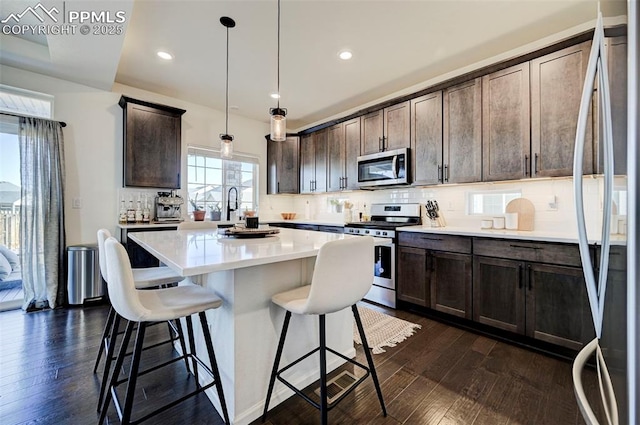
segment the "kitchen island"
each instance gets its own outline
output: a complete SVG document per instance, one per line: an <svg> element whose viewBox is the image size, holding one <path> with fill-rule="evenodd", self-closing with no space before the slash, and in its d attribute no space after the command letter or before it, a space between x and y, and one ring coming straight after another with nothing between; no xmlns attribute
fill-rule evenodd
<svg viewBox="0 0 640 425"><path fill-rule="evenodd" d="M262 414L271 369L285 312L270 302L274 294L310 283L316 256L321 246L327 242L356 236L289 229L281 229L279 234L255 239L233 239L218 234L216 229L204 230L156 231L129 234L132 239L182 276L215 292L224 301L220 308L207 312L208 319L230 418L233 424L248 424ZM286 364L316 347L318 343L318 322L315 317L297 316L291 321L287 341L296 341L285 345L281 364ZM347 309L327 316L327 344L347 357L355 357L355 352L352 334L352 313ZM311 356L283 376L301 389L317 380L319 371L317 356ZM294 393L277 382L270 405L274 407ZM336 356L327 356L327 370L333 370L344 362ZM217 410L221 412L216 392L214 387L206 392ZM196 342L197 353L206 353L203 337L199 336ZM199 321L193 320L196 335L200 335Z"/></svg>

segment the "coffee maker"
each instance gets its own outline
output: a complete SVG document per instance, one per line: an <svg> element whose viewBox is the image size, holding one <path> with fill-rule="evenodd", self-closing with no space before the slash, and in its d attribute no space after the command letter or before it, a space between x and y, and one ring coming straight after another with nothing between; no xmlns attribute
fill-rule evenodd
<svg viewBox="0 0 640 425"><path fill-rule="evenodd" d="M170 192L158 192L158 194L155 198L156 210L156 216L155 221L163 223L170 222L179 222L183 221L181 214L181 208L184 203L183 198L175 194L175 190Z"/></svg>

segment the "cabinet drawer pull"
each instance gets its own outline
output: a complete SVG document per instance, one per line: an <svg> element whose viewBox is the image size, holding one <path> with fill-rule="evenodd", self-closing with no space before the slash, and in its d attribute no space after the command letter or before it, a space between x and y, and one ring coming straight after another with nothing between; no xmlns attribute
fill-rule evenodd
<svg viewBox="0 0 640 425"><path fill-rule="evenodd" d="M443 182L442 170L442 166L440 165L438 165L437 174L438 172L437 181L441 183Z"/></svg>
<svg viewBox="0 0 640 425"><path fill-rule="evenodd" d="M515 248L521 248L526 249L539 250L544 249L541 247L529 246L513 244L510 244L510 247Z"/></svg>
<svg viewBox="0 0 640 425"><path fill-rule="evenodd" d="M531 265L529 264L527 265L528 275L528 288L530 292L533 288L532 287L532 280Z"/></svg>
<svg viewBox="0 0 640 425"><path fill-rule="evenodd" d="M529 175L529 155L525 155L524 160L524 175L527 176Z"/></svg>
<svg viewBox="0 0 640 425"><path fill-rule="evenodd" d="M537 176L538 172L538 153L535 154L534 165L534 170Z"/></svg>
<svg viewBox="0 0 640 425"><path fill-rule="evenodd" d="M379 137L379 152L382 152L384 150L383 145L383 138L381 137Z"/></svg>
<svg viewBox="0 0 640 425"><path fill-rule="evenodd" d="M448 165L445 165L444 168L444 181L447 182L449 181L449 169Z"/></svg>
<svg viewBox="0 0 640 425"><path fill-rule="evenodd" d="M434 238L423 236L422 235L421 239L428 240L438 241L442 241L444 239L440 238Z"/></svg>

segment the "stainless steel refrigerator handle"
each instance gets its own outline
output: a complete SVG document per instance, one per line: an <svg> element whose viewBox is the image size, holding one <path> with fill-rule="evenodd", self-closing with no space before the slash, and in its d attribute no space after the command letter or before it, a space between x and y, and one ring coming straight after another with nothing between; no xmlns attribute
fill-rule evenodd
<svg viewBox="0 0 640 425"><path fill-rule="evenodd" d="M598 57L600 46L600 40L603 35L601 14L599 15L595 31L587 68L578 117L574 150L573 177L579 247L592 317L597 338L601 338L601 315L599 309L598 292L591 260L586 229L584 209L582 172L583 174L583 164L584 146L588 115L596 74Z"/></svg>
<svg viewBox="0 0 640 425"><path fill-rule="evenodd" d="M579 409L585 421L589 425L598 425L599 423L597 418L588 402L583 386L581 374L587 361L590 359L592 354L596 353L596 362L603 407L609 424L618 425L618 410L613 387L609 372L599 346L599 339L596 338L582 348L583 349L577 355L572 367L572 373L574 385L574 391ZM605 393L608 398L605 398Z"/></svg>

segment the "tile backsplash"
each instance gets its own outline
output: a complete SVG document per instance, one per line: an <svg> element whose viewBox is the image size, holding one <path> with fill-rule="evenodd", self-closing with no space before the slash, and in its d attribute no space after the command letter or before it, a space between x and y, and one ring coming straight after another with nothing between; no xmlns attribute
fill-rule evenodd
<svg viewBox="0 0 640 425"><path fill-rule="evenodd" d="M573 188L573 178L565 177L486 183L397 188L371 191L360 191L329 193L313 195L268 195L261 201L260 214L264 219L278 219L280 212L297 212L297 218L340 223L344 221L342 212L336 212L331 200L350 201L354 206L354 214L360 211L366 212L372 203L418 203L423 204L430 199L437 199L448 225L452 226L479 229L481 220L492 216L471 215L467 213L467 193L472 192L497 192L520 191L522 197L530 200L535 208L534 229L543 231L577 235ZM602 176L585 176L583 180L583 193L588 234L595 236L602 216L603 181ZM627 182L622 180L616 180L616 186L622 186Z"/></svg>

